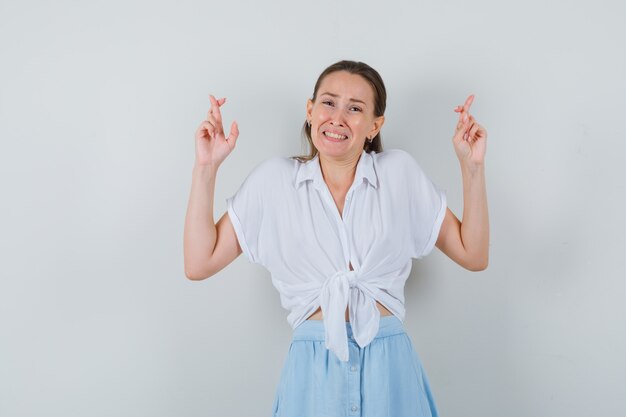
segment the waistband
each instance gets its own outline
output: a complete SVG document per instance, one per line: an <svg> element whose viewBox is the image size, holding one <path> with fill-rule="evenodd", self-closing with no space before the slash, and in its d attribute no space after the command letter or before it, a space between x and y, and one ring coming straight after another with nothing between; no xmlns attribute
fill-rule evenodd
<svg viewBox="0 0 626 417"><path fill-rule="evenodd" d="M325 329L323 320L306 320L294 329L292 340L300 340L323 341L325 340ZM402 321L394 315L380 316L379 329L374 339L404 333L405 331ZM346 326L348 341L355 341L351 325L349 322L345 322Z"/></svg>

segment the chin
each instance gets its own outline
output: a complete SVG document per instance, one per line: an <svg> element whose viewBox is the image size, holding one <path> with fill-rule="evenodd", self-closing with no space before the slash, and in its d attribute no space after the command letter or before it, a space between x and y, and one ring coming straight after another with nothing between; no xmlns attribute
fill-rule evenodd
<svg viewBox="0 0 626 417"><path fill-rule="evenodd" d="M340 160L350 156L355 152L355 150L347 147L333 147L323 146L321 147L316 147L318 154L322 155L327 158ZM357 151L360 155L361 150Z"/></svg>

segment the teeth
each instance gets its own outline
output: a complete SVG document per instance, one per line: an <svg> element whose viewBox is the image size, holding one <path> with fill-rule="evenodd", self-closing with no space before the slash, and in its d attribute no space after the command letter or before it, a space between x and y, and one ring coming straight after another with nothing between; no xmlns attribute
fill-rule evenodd
<svg viewBox="0 0 626 417"><path fill-rule="evenodd" d="M328 136L332 138L339 139L346 139L347 137L347 136L335 134L330 132L324 132L326 136Z"/></svg>

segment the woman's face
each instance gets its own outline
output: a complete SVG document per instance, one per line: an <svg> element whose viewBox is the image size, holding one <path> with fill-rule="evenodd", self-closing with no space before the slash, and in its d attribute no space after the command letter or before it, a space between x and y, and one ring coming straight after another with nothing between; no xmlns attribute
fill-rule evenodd
<svg viewBox="0 0 626 417"><path fill-rule="evenodd" d="M344 159L360 156L368 137L372 138L378 133L384 121L384 116L374 117L374 91L370 84L361 76L344 71L337 71L327 75L322 81L318 89L315 101L307 100L307 118L311 124L311 136L314 146L322 156Z"/></svg>

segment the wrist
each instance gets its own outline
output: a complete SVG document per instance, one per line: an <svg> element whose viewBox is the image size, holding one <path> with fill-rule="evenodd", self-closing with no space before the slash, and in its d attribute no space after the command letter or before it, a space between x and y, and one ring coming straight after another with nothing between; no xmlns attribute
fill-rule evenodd
<svg viewBox="0 0 626 417"><path fill-rule="evenodd" d="M461 164L461 170L463 174L464 175L469 174L467 175L472 175L472 176L477 174L484 173L485 165L484 161L479 163L473 162L471 162L461 161L460 166Z"/></svg>
<svg viewBox="0 0 626 417"><path fill-rule="evenodd" d="M204 175L209 175L214 176L217 172L219 168L219 164L200 164L196 163L193 167L192 173L195 175L206 176Z"/></svg>

